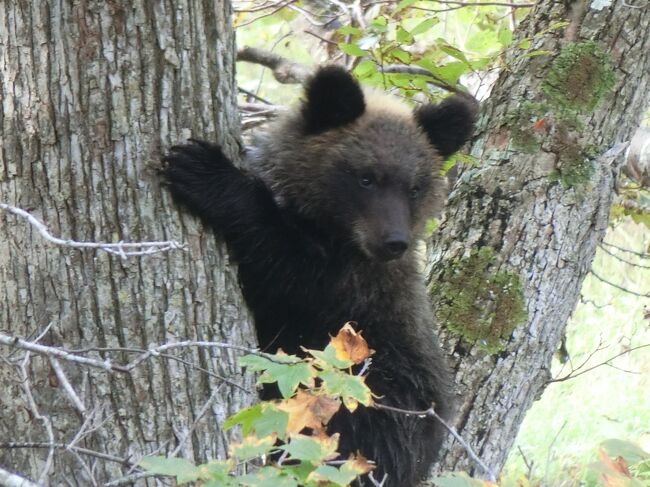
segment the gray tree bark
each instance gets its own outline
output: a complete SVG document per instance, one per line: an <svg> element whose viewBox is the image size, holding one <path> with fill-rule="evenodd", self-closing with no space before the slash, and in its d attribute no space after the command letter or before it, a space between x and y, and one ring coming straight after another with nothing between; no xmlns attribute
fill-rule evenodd
<svg viewBox="0 0 650 487"><path fill-rule="evenodd" d="M465 170L452 191L443 222L431 243L429 255L429 284L444 343L454 363L461 400L457 429L492 470L500 471L526 411L548 384L552 357L558 346L568 319L578 299L582 282L590 268L596 247L606 229L613 192L616 171L611 154L600 156L617 144L630 140L650 102L650 10L645 6L635 7L622 0L615 0L597 9L590 2L542 2L521 26L518 39L533 38L529 53L537 52L537 56L523 56L520 50L511 53L489 99L485 102L471 154L479 160L481 166ZM458 469L480 472L468 459L462 447L454 442L437 467L445 470ZM562 29L552 28L554 23L565 20L570 24Z"/></svg>
<svg viewBox="0 0 650 487"><path fill-rule="evenodd" d="M53 234L80 241L127 241L178 240L189 248L127 259L93 250L78 250L49 244L25 221L0 209L0 333L35 340L40 344L86 351L76 355L124 364L137 357L137 351L159 344L183 340L225 341L254 347L254 334L242 303L234 272L227 266L227 254L194 219L176 211L157 174L163 149L192 135L221 142L233 156L238 150L238 120L234 79L234 42L229 2L182 0L172 2L76 0L56 2L13 0L0 3L0 202L27 209L48 225ZM231 350L199 347L176 349L144 361L130 373L109 372L60 359L63 375L47 357L2 346L0 353L0 467L51 485L96 485L131 474L133 465L143 454L174 454L199 461L224 455L228 438L219 426L227 416L256 399L250 377L243 377ZM65 390L66 378L79 400Z"/></svg>

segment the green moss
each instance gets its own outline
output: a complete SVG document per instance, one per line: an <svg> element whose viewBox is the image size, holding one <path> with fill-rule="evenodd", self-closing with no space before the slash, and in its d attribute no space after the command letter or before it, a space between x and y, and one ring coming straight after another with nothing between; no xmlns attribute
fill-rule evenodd
<svg viewBox="0 0 650 487"><path fill-rule="evenodd" d="M554 141L554 145L559 156L559 163L557 167L549 176L551 180L560 182L564 188L574 188L584 185L589 182L595 171L595 166L593 160L597 154L596 147L590 146L583 148L578 142L556 137Z"/></svg>
<svg viewBox="0 0 650 487"><path fill-rule="evenodd" d="M555 104L560 110L579 112L592 111L605 94L613 87L615 80L614 71L608 55L592 41L569 44L564 47L553 63L543 83L543 90L551 102Z"/></svg>
<svg viewBox="0 0 650 487"><path fill-rule="evenodd" d="M535 130L535 123L544 116L545 110L543 104L524 101L518 105L515 112L505 117L511 134L512 146L516 149L525 153L534 153L540 150L543 140L539 132Z"/></svg>
<svg viewBox="0 0 650 487"><path fill-rule="evenodd" d="M495 252L491 247L483 247L464 258L453 261L441 276L440 283L432 286L433 299L438 302L437 317L450 331L477 345L489 353L497 353L502 350L515 327L526 320L527 314L521 284L517 275L511 272L493 270L496 261Z"/></svg>

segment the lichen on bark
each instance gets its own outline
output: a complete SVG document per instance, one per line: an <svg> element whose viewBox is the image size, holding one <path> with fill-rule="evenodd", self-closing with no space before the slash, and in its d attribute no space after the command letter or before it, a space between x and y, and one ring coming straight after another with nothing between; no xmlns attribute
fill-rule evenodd
<svg viewBox="0 0 650 487"><path fill-rule="evenodd" d="M591 112L598 104L602 98L613 86L615 82L614 71L608 55L594 41L584 41L565 45L553 63L544 81L543 90L550 102L562 111L577 112Z"/></svg>
<svg viewBox="0 0 650 487"><path fill-rule="evenodd" d="M440 281L432 285L431 291L435 301L439 303L437 307L437 318L444 327L489 353L494 354L502 350L515 327L526 320L527 316L521 283L517 274L504 270L495 270L496 256L494 249L486 246L472 252L469 256L451 261L443 273Z"/></svg>

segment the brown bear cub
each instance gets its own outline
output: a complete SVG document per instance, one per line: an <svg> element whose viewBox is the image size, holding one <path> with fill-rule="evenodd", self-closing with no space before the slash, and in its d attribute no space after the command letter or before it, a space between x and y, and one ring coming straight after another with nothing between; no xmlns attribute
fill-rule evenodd
<svg viewBox="0 0 650 487"><path fill-rule="evenodd" d="M341 67L330 66L319 69L307 84L303 104L273 124L266 133L258 137L245 162L245 171L234 166L216 145L198 141L172 148L166 158L165 174L173 196L217 232L226 241L231 255L239 264L239 274L244 297L254 316L260 348L271 352L280 348L290 354L301 354L300 346L321 350L345 322L354 321L375 353L367 377L368 386L387 405L410 410L428 409L435 402L437 412L445 419L452 413L452 379L433 330L434 320L415 251L415 241L444 195L444 184L439 174L443 160L461 147L472 132L477 104L470 96L455 95L438 104L413 109L389 95L363 91L357 82ZM361 407L352 414L343 408L331 420L330 431L340 433L339 451L343 458L357 452L376 462L375 479L388 475L386 486L411 487L426 477L445 433L435 420Z"/></svg>

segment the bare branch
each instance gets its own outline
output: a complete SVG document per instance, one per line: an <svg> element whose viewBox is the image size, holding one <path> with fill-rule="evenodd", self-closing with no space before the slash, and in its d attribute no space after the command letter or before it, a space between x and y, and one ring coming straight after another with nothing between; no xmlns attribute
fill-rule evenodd
<svg viewBox="0 0 650 487"><path fill-rule="evenodd" d="M43 355L81 364L111 372L129 373L144 361L151 357L164 356L163 352L174 349L195 347L200 348L217 348L228 349L261 356L275 362L273 355L262 352L257 349L243 346L229 344L224 342L204 341L185 341L168 343L145 350L116 348L108 349L100 349L68 350L56 347L41 345L19 338L0 333L0 345L4 345ZM93 350L142 352L140 356L125 365L113 364L110 359L100 360L79 356L78 354ZM286 364L288 362L284 361L280 363ZM303 362L299 359L296 363Z"/></svg>
<svg viewBox="0 0 650 487"><path fill-rule="evenodd" d="M213 348L211 347L230 349L252 354L262 355L269 359L268 354L261 354L257 349L220 342L202 341L184 341L178 342L164 344L157 347L151 348L141 355L129 363L124 368L127 372L132 370L145 360L151 357L160 355L162 352L173 349L182 348L194 347Z"/></svg>
<svg viewBox="0 0 650 487"><path fill-rule="evenodd" d="M55 357L64 360L78 363L107 371L128 372L126 368L122 366L112 364L111 360L107 359L103 361L74 355L66 350L60 348L42 345L19 338L0 333L0 345L4 345L51 357Z"/></svg>
<svg viewBox="0 0 650 487"><path fill-rule="evenodd" d="M73 446L69 444L61 443L33 442L5 442L0 444L0 449L10 449L27 448L31 449L52 448L74 451L78 453L113 462L119 463L129 467L132 464L127 459L77 446Z"/></svg>
<svg viewBox="0 0 650 487"><path fill-rule="evenodd" d="M83 403L78 396L74 390L57 359L54 357L50 356L49 359L51 365L60 383L63 387L71 401L76 410L83 415L86 413L86 409Z"/></svg>
<svg viewBox="0 0 650 487"><path fill-rule="evenodd" d="M426 410L417 411L413 410L407 410L381 404L375 402L374 407L381 409L408 415L423 417L430 417L434 418L441 423L454 438L461 444L471 458L484 472L488 477L491 482L496 482L496 475L478 456L470 446L456 431L453 427L452 427L436 413L433 406Z"/></svg>
<svg viewBox="0 0 650 487"><path fill-rule="evenodd" d="M30 352L27 352L19 367L21 373L23 390L27 399L29 409L34 417L42 422L46 431L50 445L54 444L55 440L52 426L52 422L50 418L41 414L37 406L31 391L31 384L29 375L27 369L30 359ZM48 455L45 464L37 482L38 484L42 485L47 477L52 466L54 453L54 448L50 446Z"/></svg>
<svg viewBox="0 0 650 487"><path fill-rule="evenodd" d="M296 84L304 82L312 72L310 68L304 65L293 62L281 56L269 51L262 49L250 47L244 47L237 52L237 61L243 61L261 65L271 69L274 76L277 81L284 84Z"/></svg>
<svg viewBox="0 0 650 487"><path fill-rule="evenodd" d="M625 248L616 245L603 241L602 240L601 245L602 245L619 250L623 252L631 254L639 257L643 259L650 259L650 253L640 252Z"/></svg>
<svg viewBox="0 0 650 487"><path fill-rule="evenodd" d="M64 239L53 236L48 230L46 226L28 212L24 210L4 203L0 203L0 208L26 219L32 226L36 228L43 238L52 243L59 246L81 249L96 249L125 258L132 256L143 256L178 249L185 250L185 246L175 241L133 242L103 243L93 242L80 242L69 239Z"/></svg>
<svg viewBox="0 0 650 487"><path fill-rule="evenodd" d="M604 242L601 242L599 246L603 251L612 257L626 264L643 269L650 269L650 266L637 263L633 262L622 257L609 250L604 246Z"/></svg>
<svg viewBox="0 0 650 487"><path fill-rule="evenodd" d="M263 18L268 17L297 1L298 0L287 0L278 2L268 7L264 7L257 10L264 10L272 8L272 10L247 21L236 25L236 28L244 27L253 23ZM239 12L246 12L246 10L236 10ZM253 11L252 9L248 11Z"/></svg>
<svg viewBox="0 0 650 487"><path fill-rule="evenodd" d="M627 288L618 284L612 282L604 278L597 273L593 269L589 272L596 278L602 282L622 291L633 295L639 297L646 298L650 298L650 293L646 293L644 294Z"/></svg>
<svg viewBox="0 0 650 487"><path fill-rule="evenodd" d="M610 362L617 358L621 356L632 352L639 349L650 347L650 344L644 344L638 346L629 348L619 353L600 363L588 368L581 370L581 366L572 371L564 377L554 379L550 379L547 383L562 382L579 376L605 365L611 365Z"/></svg>

